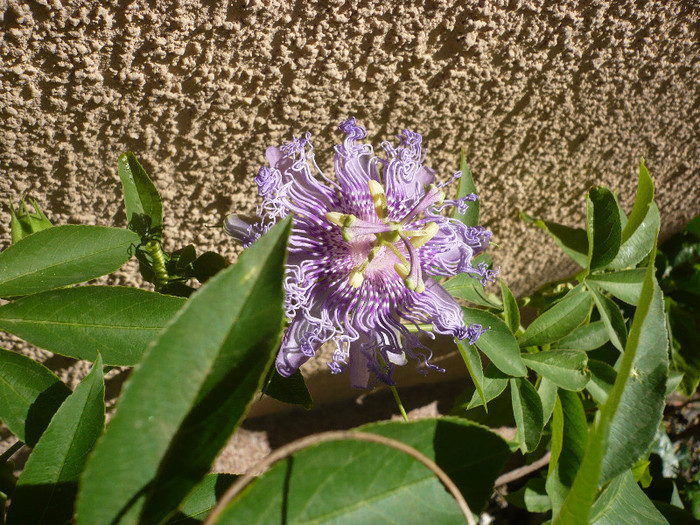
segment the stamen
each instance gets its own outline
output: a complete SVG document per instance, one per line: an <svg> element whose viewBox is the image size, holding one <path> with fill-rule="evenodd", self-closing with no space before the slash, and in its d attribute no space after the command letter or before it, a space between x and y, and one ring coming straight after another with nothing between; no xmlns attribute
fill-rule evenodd
<svg viewBox="0 0 700 525"><path fill-rule="evenodd" d="M412 236L410 239L411 244L417 249L419 248L428 242L437 234L439 230L439 226L435 222L431 222L426 225L423 231L426 232L422 235Z"/></svg>
<svg viewBox="0 0 700 525"><path fill-rule="evenodd" d="M338 226L343 226L345 219L348 215L338 212L327 212L325 215L328 221Z"/></svg>
<svg viewBox="0 0 700 525"><path fill-rule="evenodd" d="M369 180L368 183L370 194L372 197L377 217L382 220L386 219L388 214L388 206L385 191L381 184L374 180Z"/></svg>
<svg viewBox="0 0 700 525"><path fill-rule="evenodd" d="M362 284L364 280L364 273L360 272L355 269L350 272L349 278L349 283L352 288L358 289Z"/></svg>
<svg viewBox="0 0 700 525"><path fill-rule="evenodd" d="M369 263L368 259L364 261L358 265L350 272L348 281L351 287L356 289L360 287L364 280L364 273L366 270Z"/></svg>
<svg viewBox="0 0 700 525"><path fill-rule="evenodd" d="M409 267L408 262L407 262L403 264L401 263L397 263L393 266L398 275L403 279L404 279L408 276L410 272L410 268Z"/></svg>
<svg viewBox="0 0 700 525"><path fill-rule="evenodd" d="M422 271L421 269L417 251L407 236L402 233L401 237L409 254L410 268L410 272L404 279L404 284L409 289L421 294L425 289L425 284L422 277Z"/></svg>

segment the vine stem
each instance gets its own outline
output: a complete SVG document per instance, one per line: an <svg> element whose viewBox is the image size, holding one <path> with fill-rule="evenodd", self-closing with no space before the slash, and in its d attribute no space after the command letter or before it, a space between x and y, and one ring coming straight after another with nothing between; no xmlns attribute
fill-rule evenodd
<svg viewBox="0 0 700 525"><path fill-rule="evenodd" d="M24 444L21 440L18 440L3 453L0 457L0 464L7 462Z"/></svg>
<svg viewBox="0 0 700 525"><path fill-rule="evenodd" d="M393 384L390 387L393 395L398 407L401 414L405 422L409 422L409 420L406 412L401 401L396 388Z"/></svg>
<svg viewBox="0 0 700 525"><path fill-rule="evenodd" d="M326 442L347 440L372 442L393 448L410 456L423 464L437 477L456 500L468 525L477 525L465 499L455 484L443 470L433 461L415 449L399 441L376 434L352 431L330 431L305 437L290 443L276 450L255 465L248 473L241 477L226 491L221 499L205 521L203 525L213 525L230 501L238 495L257 477L269 469L273 464L294 454L309 446L316 445Z"/></svg>
<svg viewBox="0 0 700 525"><path fill-rule="evenodd" d="M549 464L551 456L551 452L547 452L544 456L531 464L520 467L504 474L497 478L494 484L494 487L498 487L510 483L527 475Z"/></svg>

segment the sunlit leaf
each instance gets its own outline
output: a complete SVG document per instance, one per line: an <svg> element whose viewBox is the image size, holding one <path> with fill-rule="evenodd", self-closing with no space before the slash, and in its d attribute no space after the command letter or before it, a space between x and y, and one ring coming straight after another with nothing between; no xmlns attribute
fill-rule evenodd
<svg viewBox="0 0 700 525"><path fill-rule="evenodd" d="M636 523L646 525L667 525L667 521L636 483L631 472L626 471L614 479L605 489L595 503L591 512L591 525L615 525Z"/></svg>
<svg viewBox="0 0 700 525"><path fill-rule="evenodd" d="M502 371L510 376L523 376L527 373L521 357L517 341L508 327L502 319L488 312L471 308L463 308L464 320L467 324L479 324L488 330L480 335L475 345Z"/></svg>
<svg viewBox="0 0 700 525"><path fill-rule="evenodd" d="M83 476L78 502L78 524L158 523L170 514L207 472L211 464L245 413L250 402L260 387L279 343L283 298L282 283L287 238L291 223L291 216L273 228L240 256L237 264L219 273L193 295L175 318L152 344L124 389L115 415L102 439L97 444Z"/></svg>
<svg viewBox="0 0 700 525"><path fill-rule="evenodd" d="M621 300L635 306L638 302L645 274L645 269L641 268L602 274L596 274L590 275L586 278L586 282L592 283L600 289L611 294Z"/></svg>
<svg viewBox="0 0 700 525"><path fill-rule="evenodd" d="M139 237L131 231L124 229L82 225L61 225L37 232L12 245L0 253L0 297L7 297L27 295L89 280L113 272L122 266L131 256L131 251L134 245L139 242Z"/></svg>
<svg viewBox="0 0 700 525"><path fill-rule="evenodd" d="M130 227L142 235L146 232L140 230L134 221L135 217L140 217L145 220L144 226L152 232L161 233L163 224L163 210L161 198L157 189L133 153L127 152L118 158L118 171L123 190L127 217Z"/></svg>
<svg viewBox="0 0 700 525"><path fill-rule="evenodd" d="M563 349L569 349L585 351L590 351L599 348L609 341L608 330L603 321L596 321L591 323L585 324L577 328L567 336L559 340L553 344L552 348Z"/></svg>
<svg viewBox="0 0 700 525"><path fill-rule="evenodd" d="M461 175L457 194L457 198L464 197L472 193L477 194L476 187L474 183L472 174L466 162L464 152L462 149L460 161L460 167ZM479 226L479 220L480 203L478 199L476 201L468 203L468 207L466 212L463 216L458 213L456 208L453 209L453 217L459 220L468 226Z"/></svg>
<svg viewBox="0 0 700 525"><path fill-rule="evenodd" d="M627 340L627 331L624 319L618 306L610 299L602 294L594 287L590 288L598 311L603 322L607 330L610 341L618 350L623 351Z"/></svg>
<svg viewBox="0 0 700 525"><path fill-rule="evenodd" d="M570 334L575 329L582 324L589 314L592 306L591 295L580 285L569 291L565 297L535 319L518 339L519 347L525 347L555 342Z"/></svg>
<svg viewBox="0 0 700 525"><path fill-rule="evenodd" d="M586 369L588 358L586 353L578 350L553 350L535 353L523 354L522 357L527 366L542 376L545 377L560 387L567 390L578 391L583 389L588 382L590 375Z"/></svg>
<svg viewBox="0 0 700 525"><path fill-rule="evenodd" d="M506 323L513 333L516 333L520 325L520 313L517 305L517 301L503 279L500 279L501 290L505 319Z"/></svg>
<svg viewBox="0 0 700 525"><path fill-rule="evenodd" d="M479 396L484 407L487 408L487 400L485 396L483 384L484 382L484 376L483 367L479 353L479 352L475 346L470 344L466 341L459 341L457 344L459 351L467 367L470 376L475 387L476 392Z"/></svg>
<svg viewBox="0 0 700 525"><path fill-rule="evenodd" d="M510 378L510 383L514 417L518 428L518 439L521 445L521 450L523 453L533 451L539 443L544 425L542 406L539 395L533 386L527 379L515 378Z"/></svg>
<svg viewBox="0 0 700 525"><path fill-rule="evenodd" d="M44 349L78 359L94 360L99 352L106 365L132 366L139 362L148 344L184 304L184 299L127 287L84 286L49 291L25 297L0 307L0 328Z"/></svg>

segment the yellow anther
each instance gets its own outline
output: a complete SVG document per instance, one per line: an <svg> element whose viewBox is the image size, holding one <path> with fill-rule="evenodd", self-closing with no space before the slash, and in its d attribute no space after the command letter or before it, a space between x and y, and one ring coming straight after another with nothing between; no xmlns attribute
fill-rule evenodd
<svg viewBox="0 0 700 525"><path fill-rule="evenodd" d="M416 282L415 280L408 278L404 278L404 285L409 289L418 293L423 293L425 290L425 284L421 278Z"/></svg>
<svg viewBox="0 0 700 525"><path fill-rule="evenodd" d="M364 280L364 274L356 270L352 270L349 276L349 282L350 286L356 289L360 287Z"/></svg>
<svg viewBox="0 0 700 525"><path fill-rule="evenodd" d="M439 226L434 222L432 222L427 224L422 233L410 238L411 244L417 249L419 248L429 241L437 234L439 230Z"/></svg>
<svg viewBox="0 0 700 525"><path fill-rule="evenodd" d="M402 279L406 279L410 272L410 268L409 268L408 264L396 263L394 266L394 268L397 273Z"/></svg>
<svg viewBox="0 0 700 525"><path fill-rule="evenodd" d="M384 189L380 183L374 180L369 180L368 183L370 194L372 197L376 213L378 218L383 220L387 218L388 210L388 205Z"/></svg>
<svg viewBox="0 0 700 525"><path fill-rule="evenodd" d="M364 280L364 274L370 261L366 259L358 265L350 272L348 281L351 287L358 289L362 284Z"/></svg>
<svg viewBox="0 0 700 525"><path fill-rule="evenodd" d="M348 215L338 212L326 212L325 216L329 222L342 227L344 224L345 219Z"/></svg>

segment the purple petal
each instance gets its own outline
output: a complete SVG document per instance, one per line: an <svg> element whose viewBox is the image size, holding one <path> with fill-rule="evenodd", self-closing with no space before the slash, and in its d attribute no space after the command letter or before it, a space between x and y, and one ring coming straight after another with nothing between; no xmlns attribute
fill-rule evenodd
<svg viewBox="0 0 700 525"><path fill-rule="evenodd" d="M363 350L363 345L369 340L364 336L350 344L349 355L349 373L351 385L354 388L366 389L369 383L370 371L368 366L369 360L366 354Z"/></svg>

